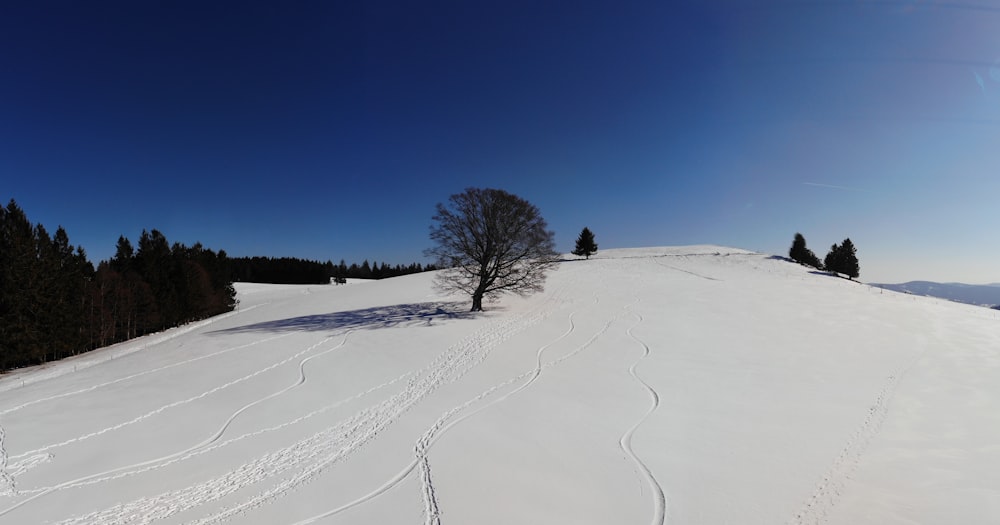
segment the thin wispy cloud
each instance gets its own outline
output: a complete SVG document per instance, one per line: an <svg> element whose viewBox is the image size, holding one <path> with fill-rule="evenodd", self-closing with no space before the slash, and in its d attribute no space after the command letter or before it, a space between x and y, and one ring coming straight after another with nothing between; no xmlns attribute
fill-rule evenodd
<svg viewBox="0 0 1000 525"><path fill-rule="evenodd" d="M856 192L863 193L873 193L863 189L844 186L827 184L823 183L806 182L802 182L803 185L815 187L834 189L846 191Z"/></svg>
<svg viewBox="0 0 1000 525"><path fill-rule="evenodd" d="M861 2L855 1L833 0L817 0L812 2L793 1L777 3L780 5L787 5L797 7L820 7L824 6L833 7L877 6L901 8L900 12L911 13L923 9L941 9L967 11L991 12L995 13L1000 12L1000 8L994 5L970 3L911 0L865 0Z"/></svg>
<svg viewBox="0 0 1000 525"><path fill-rule="evenodd" d="M982 92L985 97L986 95L986 88L984 79L979 75L979 73L974 70L973 69L973 73L975 77L977 83L981 89Z"/></svg>

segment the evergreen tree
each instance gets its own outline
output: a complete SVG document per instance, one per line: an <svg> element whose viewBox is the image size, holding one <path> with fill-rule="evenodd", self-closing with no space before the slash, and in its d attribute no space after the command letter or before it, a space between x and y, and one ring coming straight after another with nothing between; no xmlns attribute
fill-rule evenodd
<svg viewBox="0 0 1000 525"><path fill-rule="evenodd" d="M342 258L339 264L335 266L334 273L334 280L335 284L346 284L347 267L344 260Z"/></svg>
<svg viewBox="0 0 1000 525"><path fill-rule="evenodd" d="M847 275L851 279L857 278L860 273L858 260L856 254L856 249L850 239L846 238L841 245L834 244L825 259L825 265L827 270L833 272Z"/></svg>
<svg viewBox="0 0 1000 525"><path fill-rule="evenodd" d="M12 199L7 207L0 209L0 370L39 363L64 357L88 349L89 337L87 309L88 284L93 270L82 249L74 249L65 230L61 226L52 237L42 224L32 226L23 210Z"/></svg>
<svg viewBox="0 0 1000 525"><path fill-rule="evenodd" d="M824 259L824 265L825 269L831 272L838 273L841 266L840 260L841 254L841 250L839 245L835 243L831 246L830 250Z"/></svg>
<svg viewBox="0 0 1000 525"><path fill-rule="evenodd" d="M134 249L130 241L125 236L120 236L116 248L116 253L110 262L112 269L119 272L131 271L134 257Z"/></svg>
<svg viewBox="0 0 1000 525"><path fill-rule="evenodd" d="M821 269L823 265L815 254L811 250L806 247L806 241L801 233L796 233L791 247L789 253L790 258L798 263L816 268Z"/></svg>
<svg viewBox="0 0 1000 525"><path fill-rule="evenodd" d="M36 250L36 233L23 210L12 199L0 217L0 301L0 369L30 364L38 347L38 316L42 314L36 300L39 294L39 277Z"/></svg>
<svg viewBox="0 0 1000 525"><path fill-rule="evenodd" d="M332 282L332 279L336 276L337 272L337 268L330 259L324 265L324 278L325 282Z"/></svg>
<svg viewBox="0 0 1000 525"><path fill-rule="evenodd" d="M586 227L584 227L576 241L575 249L572 253L579 256L585 256L588 260L590 255L597 252L599 246L595 243L594 234Z"/></svg>
<svg viewBox="0 0 1000 525"><path fill-rule="evenodd" d="M841 253L840 257L841 269L837 271L846 275L852 279L859 277L860 273L859 262L857 258L855 247L850 239L846 238L841 245Z"/></svg>
<svg viewBox="0 0 1000 525"><path fill-rule="evenodd" d="M47 261L43 265L49 272L46 299L49 309L45 321L49 326L45 331L50 344L51 359L57 359L78 353L84 349L88 342L87 331L84 326L87 283L93 273L92 265L86 259L82 251L74 251L65 230L60 226L52 238L52 242Z"/></svg>
<svg viewBox="0 0 1000 525"><path fill-rule="evenodd" d="M179 322L178 315L180 310L177 290L178 276L175 270L170 246L164 235L154 228L151 232L143 231L140 237L135 258L136 265L140 278L149 288L153 299L153 308L139 314L138 335L158 331Z"/></svg>

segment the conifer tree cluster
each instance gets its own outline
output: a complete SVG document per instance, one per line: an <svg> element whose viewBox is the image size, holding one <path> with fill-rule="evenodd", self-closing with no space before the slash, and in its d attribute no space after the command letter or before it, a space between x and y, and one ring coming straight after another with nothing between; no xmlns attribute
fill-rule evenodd
<svg viewBox="0 0 1000 525"><path fill-rule="evenodd" d="M341 282L348 278L371 279L381 279L435 270L436 266L414 263L406 266L400 265L391 266L384 262L372 264L367 259L361 264L354 263L347 265L343 259L338 265L330 261L322 262L294 258L245 257L230 259L231 280L238 282L251 282L277 284L328 284L333 278Z"/></svg>
<svg viewBox="0 0 1000 525"><path fill-rule="evenodd" d="M214 252L197 243L192 248L176 242L171 246L163 234L155 229L151 231L143 231L136 251L128 239L123 236L119 238L115 255L110 261L103 261L98 265L94 298L99 313L96 321L97 329L95 346L103 346L232 310L236 303L234 290L228 277L228 260L225 251Z"/></svg>
<svg viewBox="0 0 1000 525"><path fill-rule="evenodd" d="M804 236L800 233L796 233L791 247L789 253L789 257L796 262L822 270L823 265L817 256L811 250L807 248Z"/></svg>
<svg viewBox="0 0 1000 525"><path fill-rule="evenodd" d="M12 199L6 208L0 208L0 370L46 362L232 310L236 304L233 280L287 284L324 284L349 278L378 279L434 270L434 265L389 266L385 263L337 264L289 258L248 257L231 259L221 250L217 253L198 244L190 247L177 243L171 245L159 230L143 231L136 250L124 235L118 239L115 256L93 268L83 249L72 246L62 226L51 236L42 224L32 225L24 212ZM796 232L789 254L792 261L856 278L861 274L855 248L850 238L833 245L822 263L806 245L805 237ZM591 230L583 228L572 253L589 258L598 248Z"/></svg>
<svg viewBox="0 0 1000 525"><path fill-rule="evenodd" d="M136 246L124 236L119 237L114 257L93 267L82 248L73 247L65 230L60 226L53 236L40 224L34 225L13 199L5 208L0 207L0 371L55 360L233 310L236 303L233 280L287 284L329 284L332 278L384 278L437 269L432 265L412 264L408 266L380 264L322 263L291 258L248 257L231 260L223 250L215 252L197 243L190 247L177 243L171 245L159 230L143 231Z"/></svg>
<svg viewBox="0 0 1000 525"><path fill-rule="evenodd" d="M199 244L189 247L179 244L170 245L160 231L143 232L137 252L125 237L119 239L115 258L100 263L96 271L83 250L72 246L62 226L51 237L42 224L32 225L23 210L12 199L6 208L0 208L0 370L50 361L231 310L235 304L235 294L229 280L225 253L205 249Z"/></svg>
<svg viewBox="0 0 1000 525"><path fill-rule="evenodd" d="M796 233L788 256L798 263L819 269L846 275L852 279L857 278L860 274L860 268L856 253L856 248L848 237L840 244L834 244L822 263L812 251L807 248L804 236L800 233Z"/></svg>
<svg viewBox="0 0 1000 525"><path fill-rule="evenodd" d="M825 258L824 263L826 270L837 273L846 275L852 279L856 278L860 275L859 262L856 255L856 249L850 239L846 238L840 245L833 244L830 251Z"/></svg>
<svg viewBox="0 0 1000 525"><path fill-rule="evenodd" d="M94 270L82 249L74 249L64 229L60 227L52 237L42 225L32 225L23 211L12 199L6 208L0 208L0 370L55 359L87 349L91 336L86 321L90 308L88 293Z"/></svg>

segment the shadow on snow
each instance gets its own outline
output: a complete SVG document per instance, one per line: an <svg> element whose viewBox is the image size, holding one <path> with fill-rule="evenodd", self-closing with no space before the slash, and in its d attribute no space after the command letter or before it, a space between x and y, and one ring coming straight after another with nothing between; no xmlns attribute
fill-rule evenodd
<svg viewBox="0 0 1000 525"><path fill-rule="evenodd" d="M216 334L255 332L329 331L349 329L374 329L387 328L404 325L411 326L420 325L431 326L435 320L469 319L475 317L478 312L469 312L467 302L427 302L384 306L363 309L305 316L264 322L210 332Z"/></svg>

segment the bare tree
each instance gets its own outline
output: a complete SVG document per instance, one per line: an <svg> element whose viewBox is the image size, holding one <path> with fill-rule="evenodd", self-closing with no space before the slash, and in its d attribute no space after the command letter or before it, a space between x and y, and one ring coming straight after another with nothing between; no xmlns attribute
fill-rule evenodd
<svg viewBox="0 0 1000 525"><path fill-rule="evenodd" d="M556 263L557 255L554 249L554 233L549 230L537 207L517 196L502 190L470 188L461 193L452 195L447 205L439 203L430 235L436 246L427 250L425 254L435 258L439 267L444 268L436 280L438 287L446 291L466 293L473 297L472 311L481 311L483 298L491 298L505 292L525 295L542 290L546 271Z"/></svg>

